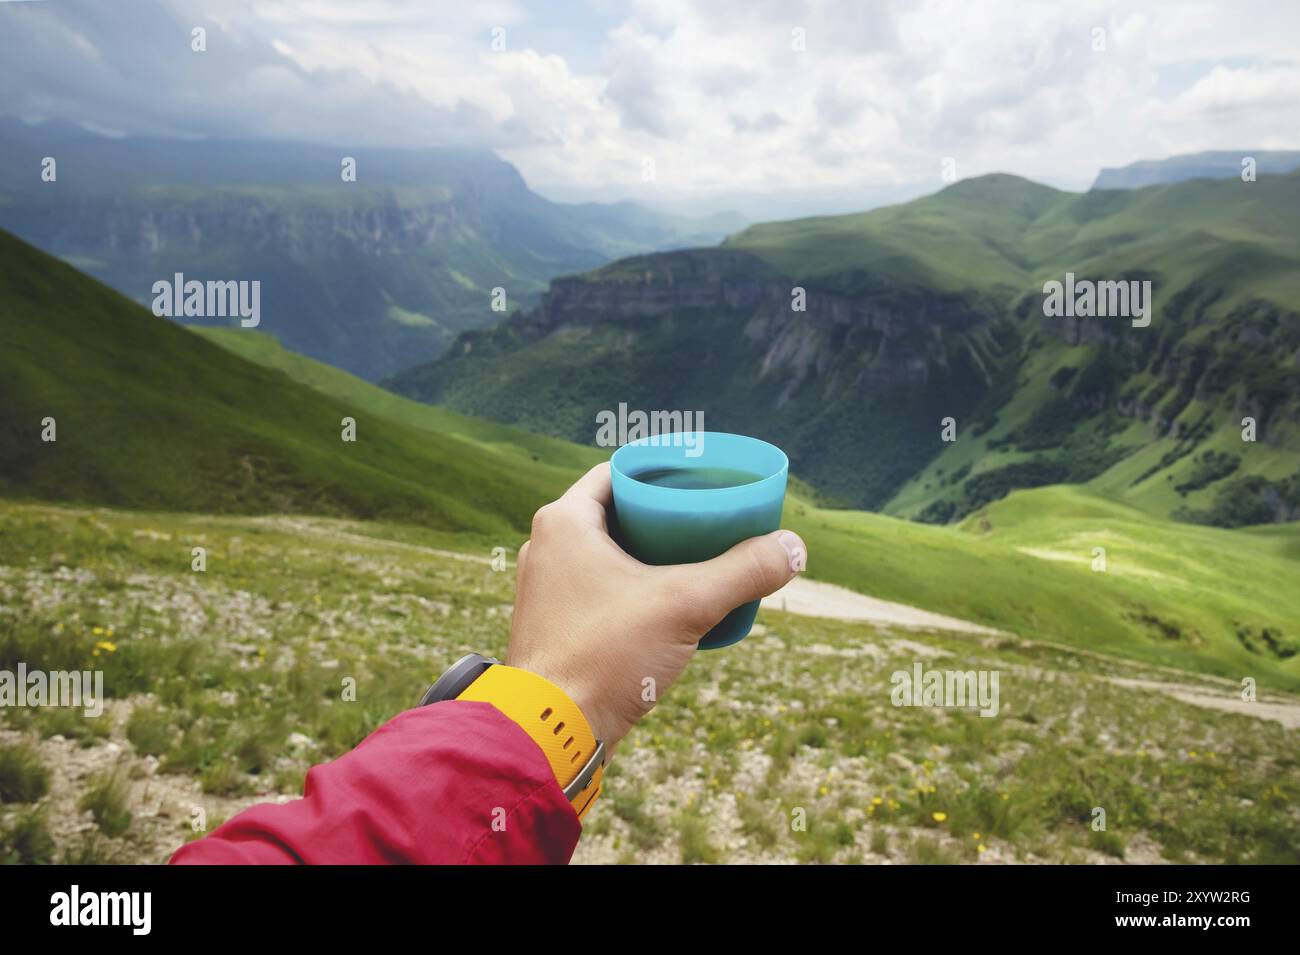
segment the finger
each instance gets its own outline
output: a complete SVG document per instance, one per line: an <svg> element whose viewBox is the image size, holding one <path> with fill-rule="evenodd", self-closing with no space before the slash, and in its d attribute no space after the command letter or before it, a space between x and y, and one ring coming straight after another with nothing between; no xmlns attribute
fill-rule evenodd
<svg viewBox="0 0 1300 955"><path fill-rule="evenodd" d="M774 593L807 567L807 549L801 538L792 531L780 530L770 534L742 541L717 558L696 564L680 566L679 572L690 577L695 583L694 591L700 604L696 609L709 621L715 623L736 607Z"/></svg>
<svg viewBox="0 0 1300 955"><path fill-rule="evenodd" d="M573 507L574 512L582 515L585 519L598 526L605 527L606 509L612 504L612 491L609 462L603 462L592 468L570 487L561 498Z"/></svg>

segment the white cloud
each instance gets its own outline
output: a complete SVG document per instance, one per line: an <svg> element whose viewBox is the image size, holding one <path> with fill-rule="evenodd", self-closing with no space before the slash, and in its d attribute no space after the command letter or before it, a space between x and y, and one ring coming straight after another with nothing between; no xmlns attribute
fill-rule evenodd
<svg viewBox="0 0 1300 955"><path fill-rule="evenodd" d="M1090 0L1006 3L967 0L780 2L776 0L636 0L536 7L515 3L438 0L228 0L214 17L192 0L153 0L104 12L85 0L0 8L12 74L25 77L0 100L0 111L35 111L137 132L247 136L283 136L384 145L476 143L499 150L535 188L563 195L701 201L724 194L854 196L917 181L938 186L941 160L955 157L961 176L1007 170L1062 185L1086 186L1100 166L1207 148L1294 147L1300 112L1300 7L1263 0L1233 3ZM217 25L204 61L188 51L188 27L202 22ZM658 178L642 182L644 158L654 157ZM492 30L504 28L505 51L491 50ZM1095 29L1105 30L1105 50L1092 49ZM796 28L806 37L806 51L793 48Z"/></svg>

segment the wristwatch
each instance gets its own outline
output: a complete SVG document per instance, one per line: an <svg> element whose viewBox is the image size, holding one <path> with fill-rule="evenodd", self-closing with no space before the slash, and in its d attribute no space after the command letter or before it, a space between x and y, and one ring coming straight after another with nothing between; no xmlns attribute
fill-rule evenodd
<svg viewBox="0 0 1300 955"><path fill-rule="evenodd" d="M422 695L419 706L450 700L487 701L519 725L539 746L547 758L565 795L581 820L600 792L605 756L604 741L598 739L579 707L559 687L535 673L506 665L476 653L469 653L454 664Z"/></svg>

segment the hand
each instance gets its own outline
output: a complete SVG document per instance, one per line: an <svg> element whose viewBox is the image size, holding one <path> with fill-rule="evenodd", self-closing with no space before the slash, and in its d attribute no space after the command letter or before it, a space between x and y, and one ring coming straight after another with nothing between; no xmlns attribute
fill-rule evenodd
<svg viewBox="0 0 1300 955"><path fill-rule="evenodd" d="M610 750L681 674L703 636L735 607L775 592L806 567L806 548L796 533L782 530L741 542L717 558L694 565L646 566L623 551L608 534L606 511L613 501L608 463L595 466L556 501L542 507L534 517L531 539L518 551L517 592L506 664L538 673L568 692Z"/></svg>

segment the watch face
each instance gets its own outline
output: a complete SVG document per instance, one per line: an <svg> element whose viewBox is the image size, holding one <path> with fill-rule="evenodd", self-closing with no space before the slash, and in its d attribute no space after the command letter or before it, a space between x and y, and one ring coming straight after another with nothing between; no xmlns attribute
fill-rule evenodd
<svg viewBox="0 0 1300 955"><path fill-rule="evenodd" d="M499 661L487 658L477 653L469 653L451 666L425 693L419 702L420 706L456 698L487 669Z"/></svg>

